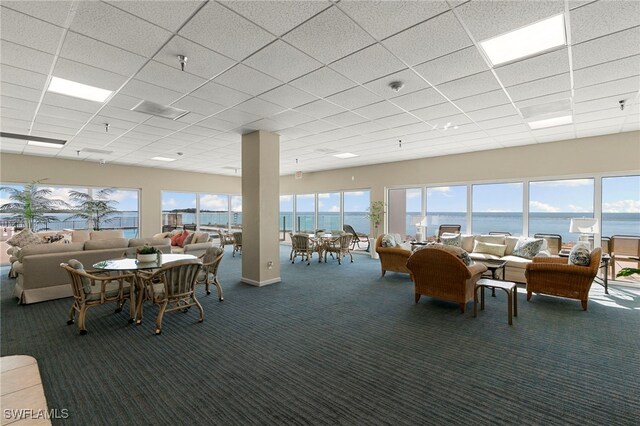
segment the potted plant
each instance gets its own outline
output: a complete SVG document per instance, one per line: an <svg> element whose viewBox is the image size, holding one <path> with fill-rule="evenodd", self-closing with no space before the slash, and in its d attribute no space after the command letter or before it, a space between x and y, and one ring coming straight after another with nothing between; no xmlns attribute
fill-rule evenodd
<svg viewBox="0 0 640 426"><path fill-rule="evenodd" d="M149 244L145 244L145 245L137 250L137 260L140 262L153 262L159 260L159 255L160 251L154 247L150 246Z"/></svg>
<svg viewBox="0 0 640 426"><path fill-rule="evenodd" d="M385 203L382 201L372 201L370 206L368 210L370 212L366 215L370 220L374 228L374 236L370 240L370 245L371 249L370 253L372 258L377 259L379 254L375 250L375 240L377 239L379 226L382 224L384 218L385 210Z"/></svg>
<svg viewBox="0 0 640 426"><path fill-rule="evenodd" d="M7 192L11 201L0 206L0 213L9 213L14 215L6 218L22 224L27 228L35 232L35 228L37 224L46 224L50 222L59 220L53 214L62 208L68 206L65 201L51 197L53 191L49 188L42 188L40 185L47 179L41 179L27 184L21 189L10 186L6 186L0 187L0 192Z"/></svg>

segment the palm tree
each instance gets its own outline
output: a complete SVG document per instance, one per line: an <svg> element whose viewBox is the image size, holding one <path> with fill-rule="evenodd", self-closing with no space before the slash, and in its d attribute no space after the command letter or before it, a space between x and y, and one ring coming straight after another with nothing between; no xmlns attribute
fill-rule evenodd
<svg viewBox="0 0 640 426"><path fill-rule="evenodd" d="M120 212L115 207L117 201L110 199L110 195L116 190L113 188L106 188L96 191L94 196L86 193L73 190L69 192L69 197L75 204L76 214L67 219L80 218L86 220L90 229L100 230L101 226L113 220L112 216Z"/></svg>
<svg viewBox="0 0 640 426"><path fill-rule="evenodd" d="M48 188L42 188L39 186L46 178L26 184L22 189L6 186L0 187L0 191L7 192L11 201L0 206L0 213L7 213L14 214L7 219L24 223L25 227L33 230L36 224L41 223L47 223L59 220L50 214L68 205L62 200L51 198L52 190Z"/></svg>

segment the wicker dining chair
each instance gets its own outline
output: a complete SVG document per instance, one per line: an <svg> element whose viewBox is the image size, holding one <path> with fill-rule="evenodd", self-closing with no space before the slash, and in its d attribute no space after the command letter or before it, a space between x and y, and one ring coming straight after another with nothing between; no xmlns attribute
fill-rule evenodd
<svg viewBox="0 0 640 426"><path fill-rule="evenodd" d="M231 235L233 235L233 248L232 257L235 257L235 253L238 252L241 256L242 252L242 232L235 232Z"/></svg>
<svg viewBox="0 0 640 426"><path fill-rule="evenodd" d="M308 234L291 234L292 250L290 256L291 264L295 263L295 257L300 256L302 261L307 261L307 265L310 265L310 260L313 256L313 252L316 251L316 245L311 239Z"/></svg>
<svg viewBox="0 0 640 426"><path fill-rule="evenodd" d="M347 233L331 239L325 243L323 251L324 251L324 260L326 264L328 253L332 254L335 253L339 264L341 264L341 258L349 254L352 264L353 262L353 257L350 249L353 237L353 234Z"/></svg>
<svg viewBox="0 0 640 426"><path fill-rule="evenodd" d="M210 288L210 284L213 284L216 288L219 300L219 301L223 301L223 291L218 279L218 269L224 254L224 249L220 247L209 247L200 258L203 262L200 272L198 275L196 284L205 284L206 292L207 296L211 293Z"/></svg>
<svg viewBox="0 0 640 426"><path fill-rule="evenodd" d="M220 247L224 249L225 245L233 245L233 236L227 233L223 233L221 230L217 230L217 231L219 238L219 243Z"/></svg>
<svg viewBox="0 0 640 426"><path fill-rule="evenodd" d="M72 306L69 313L68 325L75 323L76 311L78 315L78 328L81 335L87 335L86 320L86 313L89 308L111 302L116 302L116 313L121 312L124 304L128 299L130 307L130 323L134 322L135 308L131 302L130 293L131 285L134 281L134 274L122 274L114 276L104 271L85 271L83 264L75 259L71 259L67 262L59 265L68 272L71 279L73 298Z"/></svg>
<svg viewBox="0 0 640 426"><path fill-rule="evenodd" d="M155 335L159 335L162 331L162 322L165 312L178 310L183 312L195 305L199 311L198 323L204 321L204 312L202 307L195 295L195 285L203 262L199 259L186 259L169 263L154 272L138 271L139 276L142 281L146 295L145 299L160 306L156 321ZM142 322L143 312L139 303L138 310L138 323Z"/></svg>

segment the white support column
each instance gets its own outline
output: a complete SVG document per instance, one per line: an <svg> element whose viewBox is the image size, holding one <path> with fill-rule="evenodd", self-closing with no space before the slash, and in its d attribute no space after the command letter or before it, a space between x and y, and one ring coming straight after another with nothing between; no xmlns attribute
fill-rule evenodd
<svg viewBox="0 0 640 426"><path fill-rule="evenodd" d="M257 131L242 136L242 201L243 221L242 274L241 281L256 286L261 286L280 282L280 254L278 218L279 214L279 135L263 131Z"/></svg>

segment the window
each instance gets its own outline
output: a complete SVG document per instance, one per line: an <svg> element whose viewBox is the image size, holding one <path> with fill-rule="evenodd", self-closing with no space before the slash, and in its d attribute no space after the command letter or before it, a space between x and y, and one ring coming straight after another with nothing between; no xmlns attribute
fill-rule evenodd
<svg viewBox="0 0 640 426"><path fill-rule="evenodd" d="M111 205L117 212L109 217L105 222L102 228L108 228L123 229L125 238L134 238L139 236L139 190L118 189L114 189L114 191L108 195L108 199L112 201ZM94 194L101 189L93 189Z"/></svg>
<svg viewBox="0 0 640 426"><path fill-rule="evenodd" d="M562 180L531 182L529 188L529 234L542 233L561 234L563 242L575 243L580 235L569 232L571 218L593 217L594 195L594 179L571 179Z"/></svg>
<svg viewBox="0 0 640 426"><path fill-rule="evenodd" d="M416 225L422 218L422 188L409 188L407 189L390 189L388 201L388 229L390 233L399 233L403 238L406 236L414 236L416 233Z"/></svg>
<svg viewBox="0 0 640 426"><path fill-rule="evenodd" d="M602 179L602 215L601 232L602 236L623 235L640 235L640 176L626 176L624 177L608 177Z"/></svg>
<svg viewBox="0 0 640 426"><path fill-rule="evenodd" d="M523 183L504 183L502 184L487 184L473 185L472 232L475 234L486 234L490 232L508 232L514 235L522 235L523 223Z"/></svg>
<svg viewBox="0 0 640 426"><path fill-rule="evenodd" d="M370 234L370 222L368 216L368 209L370 205L370 191L355 191L351 192L344 192L343 197L343 223L352 226L356 232L361 232L366 234Z"/></svg>
<svg viewBox="0 0 640 426"><path fill-rule="evenodd" d="M295 226L298 232L305 233L315 233L315 194L298 194L296 197L296 222Z"/></svg>
<svg viewBox="0 0 640 426"><path fill-rule="evenodd" d="M450 224L461 225L461 230L463 233L467 232L466 222L467 206L467 185L449 186L427 188L427 230L425 235L434 237L437 235L439 226L443 224Z"/></svg>
<svg viewBox="0 0 640 426"><path fill-rule="evenodd" d="M241 231L242 227L242 196L238 195L233 195L230 197L231 207L231 231Z"/></svg>
<svg viewBox="0 0 640 426"><path fill-rule="evenodd" d="M332 193L318 193L318 214L317 227L327 232L335 231L339 231L342 229L340 221L341 217L340 210L340 192L336 192Z"/></svg>
<svg viewBox="0 0 640 426"><path fill-rule="evenodd" d="M229 220L229 196L225 194L199 194L199 219L200 229L204 231L210 231L226 229L228 228Z"/></svg>
<svg viewBox="0 0 640 426"><path fill-rule="evenodd" d="M280 195L280 209L279 226L282 233L281 239L284 240L288 237L288 233L294 231L293 222L293 195Z"/></svg>
<svg viewBox="0 0 640 426"><path fill-rule="evenodd" d="M174 227L187 225L196 226L196 201L197 197L196 193L182 192L162 192L161 198L162 206L162 226ZM208 223L207 218L204 223Z"/></svg>

